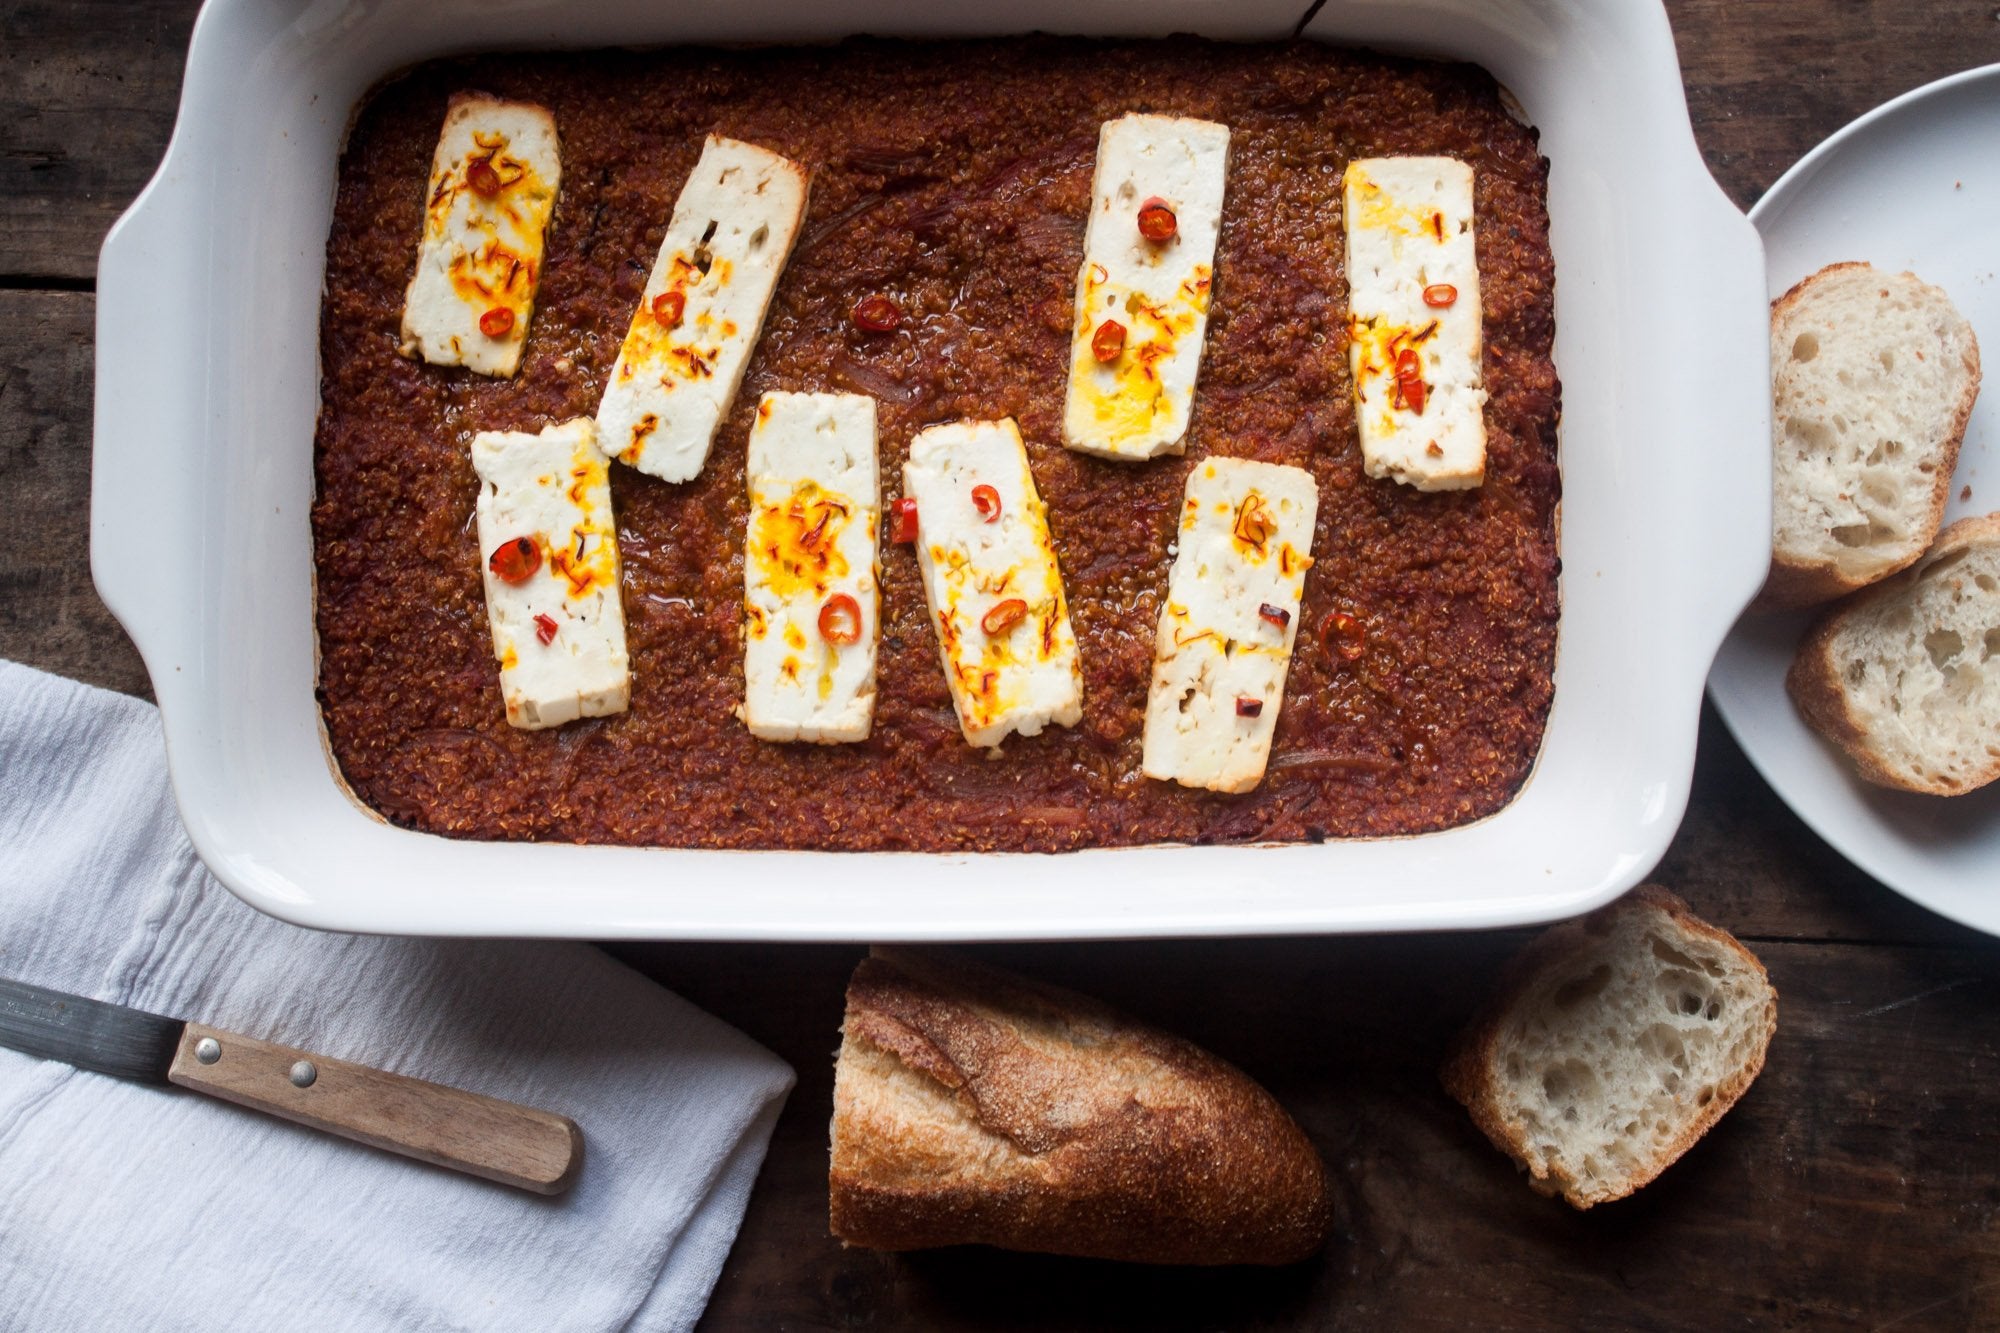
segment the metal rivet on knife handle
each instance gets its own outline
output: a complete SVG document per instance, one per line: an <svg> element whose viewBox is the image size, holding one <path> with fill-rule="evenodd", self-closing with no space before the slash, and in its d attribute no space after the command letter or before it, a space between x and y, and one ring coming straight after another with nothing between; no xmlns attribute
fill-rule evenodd
<svg viewBox="0 0 2000 1333"><path fill-rule="evenodd" d="M317 1069L310 1060L299 1060L292 1065L289 1072L290 1083L301 1089L311 1087L317 1078Z"/></svg>
<svg viewBox="0 0 2000 1333"><path fill-rule="evenodd" d="M221 1045L213 1038L204 1037L197 1042L195 1048L196 1059L203 1065L213 1065L221 1058Z"/></svg>

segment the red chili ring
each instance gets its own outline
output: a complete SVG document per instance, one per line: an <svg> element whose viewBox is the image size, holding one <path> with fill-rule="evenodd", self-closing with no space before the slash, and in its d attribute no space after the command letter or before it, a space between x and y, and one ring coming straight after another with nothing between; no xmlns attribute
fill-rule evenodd
<svg viewBox="0 0 2000 1333"><path fill-rule="evenodd" d="M521 536L503 543L491 553L488 563L490 570L506 584L519 584L532 576L540 567L542 560L539 544L529 537Z"/></svg>
<svg viewBox="0 0 2000 1333"><path fill-rule="evenodd" d="M827 600L818 613L817 621L820 636L829 643L844 645L858 642L862 633L862 612L855 598L845 593L836 593Z"/></svg>
<svg viewBox="0 0 2000 1333"><path fill-rule="evenodd" d="M1177 234L1177 217L1174 211L1162 198L1154 197L1145 201L1137 215L1138 230L1146 240L1158 244L1172 239Z"/></svg>
<svg viewBox="0 0 2000 1333"><path fill-rule="evenodd" d="M1007 631L1026 617L1028 609L1026 602L1021 599L1006 599L996 604L986 613L981 622L982 629L990 636L996 636Z"/></svg>
<svg viewBox="0 0 2000 1333"><path fill-rule="evenodd" d="M482 158L473 161L466 167L466 183L475 193L485 198L494 198L502 191L503 183L488 159Z"/></svg>
<svg viewBox="0 0 2000 1333"><path fill-rule="evenodd" d="M1101 363L1107 363L1117 360L1124 350L1127 334L1125 326L1115 321L1108 320L1099 325L1090 342L1095 359Z"/></svg>
<svg viewBox="0 0 2000 1333"><path fill-rule="evenodd" d="M853 308L852 317L857 326L869 332L889 332L901 323L902 313L896 302L886 295L875 294L861 298Z"/></svg>
<svg viewBox="0 0 2000 1333"><path fill-rule="evenodd" d="M890 508L889 539L893 544L905 544L915 542L919 533L917 501L909 496L895 500Z"/></svg>

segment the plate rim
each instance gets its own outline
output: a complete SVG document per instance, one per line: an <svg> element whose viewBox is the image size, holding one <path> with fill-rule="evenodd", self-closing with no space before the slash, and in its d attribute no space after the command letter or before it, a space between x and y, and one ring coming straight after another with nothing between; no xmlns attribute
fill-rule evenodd
<svg viewBox="0 0 2000 1333"><path fill-rule="evenodd" d="M1755 770L1789 811L1835 852L1890 891L1936 915L1986 935L2000 937L2000 907L1991 922L1976 918L1955 905L1939 903L1928 891L1908 887L1876 851L1873 838L1856 840L1845 827L1829 828L1797 804L1760 749L1748 725L1739 725L1726 693L1717 686L1718 669L1741 634L1741 616L1717 654L1704 690L1722 722ZM1820 141L1784 171L1747 210L1747 217L1770 249L1765 227L1769 213L1785 204L1850 144L1878 126L1909 114L1911 110L1978 84L2000 81L2000 61L1950 74L1908 90L1859 115Z"/></svg>

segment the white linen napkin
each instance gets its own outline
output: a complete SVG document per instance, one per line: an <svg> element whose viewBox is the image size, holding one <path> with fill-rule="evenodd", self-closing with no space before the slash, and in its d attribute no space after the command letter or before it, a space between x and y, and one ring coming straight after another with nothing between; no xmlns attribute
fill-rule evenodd
<svg viewBox="0 0 2000 1333"><path fill-rule="evenodd" d="M261 915L217 885L192 853L170 796L156 710L142 702L0 661L0 975L224 1028L564 1113L584 1130L585 1164L570 1194L552 1200L376 1151L185 1091L139 1085L0 1049L0 1329L687 1329L698 1319L735 1233L793 1075L765 1049L596 950L579 944L388 939L309 932Z"/></svg>

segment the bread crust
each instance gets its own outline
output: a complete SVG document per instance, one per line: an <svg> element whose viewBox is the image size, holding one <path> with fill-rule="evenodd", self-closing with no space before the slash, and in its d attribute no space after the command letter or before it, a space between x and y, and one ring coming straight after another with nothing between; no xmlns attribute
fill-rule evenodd
<svg viewBox="0 0 2000 1333"><path fill-rule="evenodd" d="M1955 407L1939 467L1935 470L1921 540L1914 542L1908 557L1868 579L1854 579L1829 562L1803 559L1774 545L1767 580L1748 608L1755 612L1781 611L1819 605L1894 575L1921 559L1941 525L1963 439L1981 385L1982 369L1977 341L1968 322L1966 328L1968 381ZM1846 261L1827 266L1801 280L1772 303L1772 328L1782 324L1821 282L1844 270L1873 268L1864 262ZM1901 276L1922 282L1907 271Z"/></svg>
<svg viewBox="0 0 2000 1333"><path fill-rule="evenodd" d="M1559 1196L1579 1210L1628 1196L1649 1183L1690 1148L1736 1103L1761 1071L1776 1024L1776 993L1760 960L1730 934L1698 918L1681 898L1657 883L1644 883L1614 902L1586 916L1554 926L1522 948L1502 970L1494 991L1475 1019L1459 1034L1440 1072L1446 1092L1464 1105L1485 1137L1529 1172L1530 1186L1543 1196ZM1615 1185L1594 1190L1558 1165L1538 1166L1530 1156L1528 1143L1504 1111L1496 1057L1505 1022L1545 973L1596 946L1625 915L1650 912L1663 914L1684 931L1725 948L1763 979L1771 998L1765 1012L1762 1035L1751 1060L1717 1085L1711 1099L1678 1135Z"/></svg>
<svg viewBox="0 0 2000 1333"><path fill-rule="evenodd" d="M1147 1263L1283 1265L1306 1258L1324 1244L1332 1213L1323 1163L1301 1130L1268 1093L1232 1066L1180 1039L1139 1024L1088 998L944 952L877 948L850 980L836 1084L829 1183L831 1232L848 1245L896 1251L968 1243Z"/></svg>
<svg viewBox="0 0 2000 1333"><path fill-rule="evenodd" d="M1922 782L1889 763L1877 749L1872 734L1851 704L1834 650L1835 641L1851 621L1884 600L1903 595L1929 565L1953 552L1983 545L2000 545L2000 513L1962 519L1947 527L1921 560L1892 578L1869 587L1829 608L1809 628L1786 675L1786 689L1808 724L1845 752L1865 781L1889 788L1936 796L1958 796L2000 779L2000 758L1993 759L1965 782Z"/></svg>

